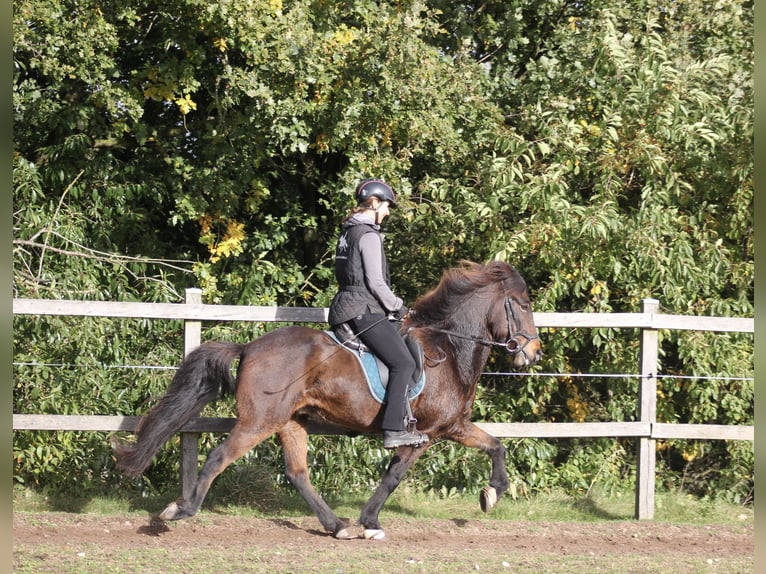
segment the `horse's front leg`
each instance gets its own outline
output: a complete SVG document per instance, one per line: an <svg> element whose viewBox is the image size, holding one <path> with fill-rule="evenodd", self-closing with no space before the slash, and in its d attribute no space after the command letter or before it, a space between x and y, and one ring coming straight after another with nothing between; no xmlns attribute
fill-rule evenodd
<svg viewBox="0 0 766 574"><path fill-rule="evenodd" d="M456 433L446 437L467 447L477 448L488 454L492 463L492 470L489 485L484 488L480 495L480 504L483 511L488 512L493 508L502 495L509 487L509 480L506 465L506 449L499 439L487 433L472 423L468 423Z"/></svg>
<svg viewBox="0 0 766 574"><path fill-rule="evenodd" d="M385 537L379 521L379 512L390 495L399 485L407 471L426 449L429 444L424 444L418 447L404 446L397 449L387 469L382 476L381 482L372 496L362 509L360 523L365 529L365 538L379 540Z"/></svg>

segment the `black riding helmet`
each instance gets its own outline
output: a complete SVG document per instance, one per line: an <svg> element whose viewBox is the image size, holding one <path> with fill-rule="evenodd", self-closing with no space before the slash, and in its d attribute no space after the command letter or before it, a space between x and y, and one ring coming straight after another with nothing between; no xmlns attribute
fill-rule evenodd
<svg viewBox="0 0 766 574"><path fill-rule="evenodd" d="M396 201L393 189L386 183L379 179L364 179L357 187L355 193L358 204L362 204L371 197L376 197L382 201L388 201L392 207L396 207Z"/></svg>

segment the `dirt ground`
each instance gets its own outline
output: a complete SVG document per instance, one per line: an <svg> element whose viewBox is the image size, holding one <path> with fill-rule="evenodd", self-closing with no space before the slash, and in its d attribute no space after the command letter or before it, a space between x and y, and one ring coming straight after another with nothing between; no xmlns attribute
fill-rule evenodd
<svg viewBox="0 0 766 574"><path fill-rule="evenodd" d="M163 549L170 553L182 554L190 549L213 549L234 555L244 548L283 557L289 555L296 557L298 563L291 563L290 571L310 571L300 567L300 557L318 552L341 553L357 560L371 559L370 549L389 552L404 563L445 560L446 551L453 556L494 556L499 569L503 566L508 571L519 571L510 564L520 556L548 555L582 557L604 557L611 564L625 556L661 558L671 572L693 570L673 568L674 560L683 565L682 557L696 557L703 571L751 572L754 543L752 524L711 526L678 525L653 522L621 521L589 523L550 523L515 521L473 520L393 519L385 523L387 537L382 541L356 540L340 541L325 533L314 516L285 519L263 519L207 513L183 521L166 523L150 516L122 515L112 516L58 513L14 513L13 524L15 563L19 571L32 572L30 560L43 556L47 571L55 571L56 548L93 552L99 548L118 553L122 549L140 554L143 549ZM732 568L715 568L732 561L737 565ZM484 563L478 557L473 569L479 570Z"/></svg>

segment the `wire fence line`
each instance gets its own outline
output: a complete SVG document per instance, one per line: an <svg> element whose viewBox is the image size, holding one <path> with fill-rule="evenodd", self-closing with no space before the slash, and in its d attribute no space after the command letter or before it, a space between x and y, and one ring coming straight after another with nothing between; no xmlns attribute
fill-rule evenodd
<svg viewBox="0 0 766 574"><path fill-rule="evenodd" d="M14 362L12 366L45 367L67 368L108 369L130 369L161 370L178 370L177 366L138 365L92 365L76 363L49 363L27 362Z"/></svg>
<svg viewBox="0 0 766 574"><path fill-rule="evenodd" d="M572 378L622 378L645 379L653 378L656 379L672 379L703 380L707 381L711 380L730 381L754 381L754 377L735 377L719 375L684 375L656 374L646 375L634 373L565 373L531 372L527 373L519 372L483 372L482 375L487 376L520 376Z"/></svg>
<svg viewBox="0 0 766 574"><path fill-rule="evenodd" d="M577 378L599 378L603 379L616 378L644 379L648 378L665 379L712 381L750 382L754 381L754 377L737 377L717 375L675 375L665 374L645 375L634 373L562 373L540 372L481 372L482 376L534 377ZM177 370L178 366L138 365L104 365L68 363L13 362L13 367L44 367L94 369L123 369L146 370L166 370L173 371Z"/></svg>

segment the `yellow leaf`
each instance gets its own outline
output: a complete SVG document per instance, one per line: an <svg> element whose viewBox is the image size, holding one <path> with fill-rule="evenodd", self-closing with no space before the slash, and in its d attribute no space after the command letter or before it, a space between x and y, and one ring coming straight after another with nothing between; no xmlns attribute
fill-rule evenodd
<svg viewBox="0 0 766 574"><path fill-rule="evenodd" d="M176 105L178 105L181 112L184 115L188 114L191 111L197 109L197 104L191 99L190 94L186 94L184 98L177 98L175 101Z"/></svg>
<svg viewBox="0 0 766 574"><path fill-rule="evenodd" d="M216 245L212 245L208 248L211 253L211 262L216 262L222 258L240 254L243 250L242 243L245 237L244 224L232 220L227 223L227 228L222 239Z"/></svg>

